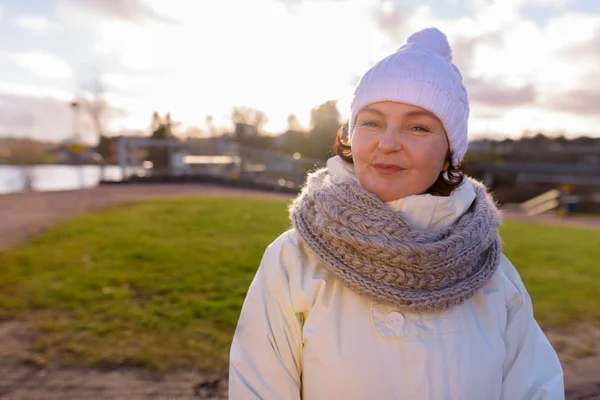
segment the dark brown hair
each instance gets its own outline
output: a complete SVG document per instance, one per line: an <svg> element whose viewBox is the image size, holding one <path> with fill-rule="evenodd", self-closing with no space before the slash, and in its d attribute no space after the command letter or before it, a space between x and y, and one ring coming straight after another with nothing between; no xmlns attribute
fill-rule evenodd
<svg viewBox="0 0 600 400"><path fill-rule="evenodd" d="M458 166L454 166L452 163L453 151L449 151L445 160L449 167L446 171L441 171L437 179L431 187L425 192L436 196L449 196L455 188L459 186L464 181L464 175ZM340 156L344 160L353 164L353 159L350 144L348 140L348 126L346 123L338 130L332 150L332 154Z"/></svg>

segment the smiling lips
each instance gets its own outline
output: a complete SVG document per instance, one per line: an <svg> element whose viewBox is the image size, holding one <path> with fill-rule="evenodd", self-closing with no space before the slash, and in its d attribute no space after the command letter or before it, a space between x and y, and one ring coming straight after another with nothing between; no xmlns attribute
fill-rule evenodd
<svg viewBox="0 0 600 400"><path fill-rule="evenodd" d="M379 173L384 175L388 175L397 173L405 170L405 168L403 168L397 165L393 164L380 163L376 163L372 165L377 171Z"/></svg>

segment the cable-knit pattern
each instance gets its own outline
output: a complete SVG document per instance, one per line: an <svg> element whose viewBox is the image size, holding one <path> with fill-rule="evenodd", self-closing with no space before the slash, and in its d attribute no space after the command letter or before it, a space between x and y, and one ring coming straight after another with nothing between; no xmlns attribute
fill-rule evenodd
<svg viewBox="0 0 600 400"><path fill-rule="evenodd" d="M462 303L476 293L491 277L498 267L501 251L501 242L498 232L500 213L483 185L471 180L477 196L470 208L451 226L421 231L413 228L403 216L386 205L375 195L363 189L357 181L343 176L329 174L326 168L310 174L301 193L290 207L290 216L295 229L331 272L346 286L360 295L414 312L440 311Z"/></svg>

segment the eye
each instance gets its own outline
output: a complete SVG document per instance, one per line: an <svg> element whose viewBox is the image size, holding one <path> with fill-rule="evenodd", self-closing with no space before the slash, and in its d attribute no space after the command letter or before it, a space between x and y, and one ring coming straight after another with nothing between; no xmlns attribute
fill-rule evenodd
<svg viewBox="0 0 600 400"><path fill-rule="evenodd" d="M365 120L359 125L366 127L379 127L380 125L377 121L371 120Z"/></svg>
<svg viewBox="0 0 600 400"><path fill-rule="evenodd" d="M410 129L418 133L431 133L431 130L425 126L421 125L413 125Z"/></svg>

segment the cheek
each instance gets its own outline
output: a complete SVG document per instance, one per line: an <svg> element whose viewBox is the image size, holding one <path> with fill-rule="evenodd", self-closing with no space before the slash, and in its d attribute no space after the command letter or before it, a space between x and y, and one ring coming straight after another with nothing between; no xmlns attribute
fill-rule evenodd
<svg viewBox="0 0 600 400"><path fill-rule="evenodd" d="M359 168L364 167L364 165L370 162L373 147L372 142L368 136L360 133L359 132L355 132L352 137L351 142L351 148L355 164L355 168Z"/></svg>
<svg viewBox="0 0 600 400"><path fill-rule="evenodd" d="M416 167L421 170L428 171L437 176L443 167L448 149L447 144L441 140L437 139L430 141L424 141L415 146L413 154L413 161Z"/></svg>

